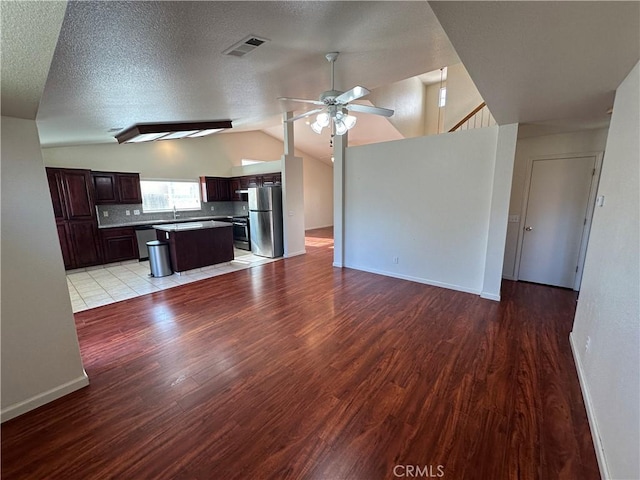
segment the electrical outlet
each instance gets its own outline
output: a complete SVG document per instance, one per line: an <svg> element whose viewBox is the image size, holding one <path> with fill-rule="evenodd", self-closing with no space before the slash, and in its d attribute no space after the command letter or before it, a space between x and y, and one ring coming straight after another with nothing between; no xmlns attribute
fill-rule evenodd
<svg viewBox="0 0 640 480"><path fill-rule="evenodd" d="M508 220L509 223L519 223L519 219L520 221L519 215L515 214L511 215L509 215Z"/></svg>
<svg viewBox="0 0 640 480"><path fill-rule="evenodd" d="M137 209L133 211L134 215L140 215L140 210Z"/></svg>
<svg viewBox="0 0 640 480"><path fill-rule="evenodd" d="M130 210L125 210L125 214L126 216L130 216L131 214Z"/></svg>
<svg viewBox="0 0 640 480"><path fill-rule="evenodd" d="M393 258L393 262L394 264L398 264L399 262L399 257L395 256Z"/></svg>
<svg viewBox="0 0 640 480"><path fill-rule="evenodd" d="M109 216L109 212L105 210L104 212L103 210L103 217L107 217Z"/></svg>
<svg viewBox="0 0 640 480"><path fill-rule="evenodd" d="M586 342L585 345L585 351L588 352L589 352L590 348L590 345L591 341L590 336L587 336Z"/></svg>
<svg viewBox="0 0 640 480"><path fill-rule="evenodd" d="M242 207L243 211L246 211L246 207L244 204Z"/></svg>
<svg viewBox="0 0 640 480"><path fill-rule="evenodd" d="M214 205L213 207L212 205L210 208L211 211L214 211L215 209Z"/></svg>

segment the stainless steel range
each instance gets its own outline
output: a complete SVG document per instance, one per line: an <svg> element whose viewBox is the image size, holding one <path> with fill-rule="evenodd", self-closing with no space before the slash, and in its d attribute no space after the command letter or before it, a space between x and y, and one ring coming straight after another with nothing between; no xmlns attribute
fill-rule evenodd
<svg viewBox="0 0 640 480"><path fill-rule="evenodd" d="M235 248L251 251L250 237L249 224L248 217L244 216L232 217L233 230L234 244Z"/></svg>

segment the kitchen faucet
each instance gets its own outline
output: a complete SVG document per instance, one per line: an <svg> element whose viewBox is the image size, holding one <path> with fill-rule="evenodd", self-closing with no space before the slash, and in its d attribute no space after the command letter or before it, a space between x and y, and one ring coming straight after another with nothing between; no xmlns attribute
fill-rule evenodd
<svg viewBox="0 0 640 480"><path fill-rule="evenodd" d="M174 204L173 208L173 212L174 220L175 220L180 216L178 212L177 211L175 204Z"/></svg>

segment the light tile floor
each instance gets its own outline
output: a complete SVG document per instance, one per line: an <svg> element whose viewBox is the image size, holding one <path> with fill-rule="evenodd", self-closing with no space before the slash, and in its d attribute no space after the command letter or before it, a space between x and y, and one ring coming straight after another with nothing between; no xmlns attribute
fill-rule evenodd
<svg viewBox="0 0 640 480"><path fill-rule="evenodd" d="M277 260L256 256L249 252L235 249L235 260L230 262L188 271L179 275L175 273L171 276L156 278L149 276L150 270L148 261L129 261L70 271L67 274L67 283L74 313L123 300L166 289L219 275L249 268Z"/></svg>

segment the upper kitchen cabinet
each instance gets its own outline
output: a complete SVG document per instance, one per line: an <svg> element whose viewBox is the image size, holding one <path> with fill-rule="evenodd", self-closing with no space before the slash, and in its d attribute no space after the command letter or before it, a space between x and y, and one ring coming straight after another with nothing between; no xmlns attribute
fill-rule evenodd
<svg viewBox="0 0 640 480"><path fill-rule="evenodd" d="M256 187L270 186L277 185L281 185L281 173L271 173L267 174L264 174L252 176L239 177L245 182L247 188Z"/></svg>
<svg viewBox="0 0 640 480"><path fill-rule="evenodd" d="M266 186L281 185L281 172L276 173L257 175L234 177L230 179L231 199L235 201L247 201L247 197L246 193L240 193L252 187L261 187Z"/></svg>
<svg viewBox="0 0 640 480"><path fill-rule="evenodd" d="M117 175L118 187L120 202L124 204L137 204L142 203L142 197L140 183L140 178L138 173L119 173Z"/></svg>
<svg viewBox="0 0 640 480"><path fill-rule="evenodd" d="M89 170L46 168L47 174L54 213L57 219L76 220L88 220L95 219L95 213L91 175Z"/></svg>
<svg viewBox="0 0 640 480"><path fill-rule="evenodd" d="M261 177L261 186L266 186L281 185L281 173L274 173L272 174L263 174Z"/></svg>
<svg viewBox="0 0 640 480"><path fill-rule="evenodd" d="M138 173L102 172L91 172L95 193L95 204L138 204L142 203L142 196L140 186L140 178Z"/></svg>
<svg viewBox="0 0 640 480"><path fill-rule="evenodd" d="M200 177L202 197L202 202L227 201L232 201L231 183L231 179L219 177Z"/></svg>
<svg viewBox="0 0 640 480"><path fill-rule="evenodd" d="M63 259L65 268L68 269L101 264L101 249L98 238L98 233L91 174L90 170L74 169L47 168L46 171Z"/></svg>
<svg viewBox="0 0 640 480"><path fill-rule="evenodd" d="M62 169L53 169L47 168L46 171L47 177L54 213L55 219L66 219L66 212L64 202L64 193L62 189Z"/></svg>
<svg viewBox="0 0 640 480"><path fill-rule="evenodd" d="M247 196L246 191L248 187L249 182L248 177L234 177L230 179L230 183L231 195L233 201L247 201ZM242 190L246 193L241 193Z"/></svg>

